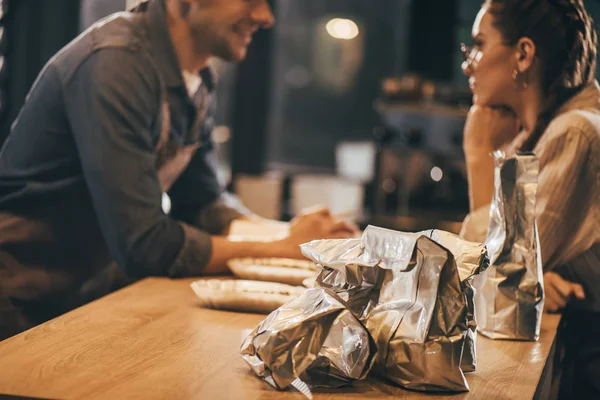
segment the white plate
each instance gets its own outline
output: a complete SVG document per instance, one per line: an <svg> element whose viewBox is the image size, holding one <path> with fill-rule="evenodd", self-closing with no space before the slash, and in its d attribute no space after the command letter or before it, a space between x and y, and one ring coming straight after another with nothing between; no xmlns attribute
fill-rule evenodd
<svg viewBox="0 0 600 400"><path fill-rule="evenodd" d="M200 300L202 306L210 308L259 313L263 313L267 314L288 302L300 294L304 292L305 288L270 282L265 282L229 279L228 280L210 279L201 279L191 283L191 287Z"/></svg>

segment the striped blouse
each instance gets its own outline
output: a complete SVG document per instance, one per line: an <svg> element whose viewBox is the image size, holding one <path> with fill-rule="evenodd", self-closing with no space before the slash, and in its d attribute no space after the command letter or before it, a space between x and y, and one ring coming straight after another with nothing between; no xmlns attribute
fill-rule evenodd
<svg viewBox="0 0 600 400"><path fill-rule="evenodd" d="M544 271L553 270L567 280L579 283L584 287L586 298L582 301L576 301L571 305L576 308L600 312L600 86L595 82L585 88L562 106L541 137L534 150L539 160L539 171L536 212ZM461 234L468 240L483 242L486 236L489 218L489 206L472 211L464 220ZM511 145L511 149L518 149L526 138L520 134Z"/></svg>

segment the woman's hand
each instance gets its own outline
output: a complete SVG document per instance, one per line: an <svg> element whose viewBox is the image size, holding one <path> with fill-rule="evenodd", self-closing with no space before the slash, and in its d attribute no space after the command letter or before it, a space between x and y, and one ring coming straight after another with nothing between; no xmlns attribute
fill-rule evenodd
<svg viewBox="0 0 600 400"><path fill-rule="evenodd" d="M585 299L585 294L583 288L580 284L575 283L565 280L561 276L554 272L546 272L544 275L545 303L544 307L547 312L553 313L558 312L565 308L568 302L573 299L581 300Z"/></svg>
<svg viewBox="0 0 600 400"><path fill-rule="evenodd" d="M504 108L473 105L468 113L464 129L464 133L463 148L467 157L477 155L484 155L489 156L491 152L501 148L514 140L518 133L518 122L516 116L511 110Z"/></svg>
<svg viewBox="0 0 600 400"><path fill-rule="evenodd" d="M473 211L490 203L494 192L494 163L491 153L511 142L517 135L518 123L516 117L512 111L506 109L475 105L469 111L464 129L463 147L465 155L469 188L470 210Z"/></svg>

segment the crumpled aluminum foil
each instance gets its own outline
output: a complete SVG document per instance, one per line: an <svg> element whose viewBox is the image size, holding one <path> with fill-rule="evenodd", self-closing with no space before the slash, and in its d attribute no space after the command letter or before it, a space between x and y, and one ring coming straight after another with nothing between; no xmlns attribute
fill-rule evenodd
<svg viewBox="0 0 600 400"><path fill-rule="evenodd" d="M446 232L432 230L419 233L403 233L369 226L360 239L320 240L302 245L303 254L322 267L316 282L319 298L301 297L270 315L249 337L244 344L242 354L257 374L278 388L284 388L303 374L320 354L324 354L318 345L300 353L289 344L307 335L314 338L329 324L313 317L315 305L325 299L337 299L334 309L350 311L357 321L361 320L376 344L375 367L377 373L409 389L427 391L467 391L468 387L462 369L471 370L475 367L474 338L475 333L470 281L474 275L487 267L487 253L483 245L466 242L457 236ZM289 319L294 319L293 330L287 329ZM273 359L279 360L276 364L279 369L274 374ZM258 340L262 332L270 342ZM329 373L339 380L339 367L336 375ZM274 376L285 377L276 381ZM277 339L283 334L286 339ZM346 374L346 378L357 379Z"/></svg>
<svg viewBox="0 0 600 400"><path fill-rule="evenodd" d="M467 303L467 318L468 328L465 341L461 363L461 369L465 372L472 372L476 370L476 348L477 326L475 310L475 300L476 290L473 285L473 281L475 277L488 268L489 264L489 259L486 247L481 244L463 240L455 235L447 232L437 230L433 230L430 237L449 250L455 258Z"/></svg>
<svg viewBox="0 0 600 400"><path fill-rule="evenodd" d="M502 152L495 152L495 192L490 208L490 219L486 243L490 256L492 266L474 280L474 284L479 294L475 301L478 328L481 333L493 339L535 340L539 338L544 299L543 280L543 269L535 213L538 170L538 162L534 154L522 154L506 159Z"/></svg>
<svg viewBox="0 0 600 400"><path fill-rule="evenodd" d="M351 313L336 295L320 288L306 290L303 294L273 312L255 328L242 344L241 352L242 356L256 374L276 388L283 389L293 384L298 379L311 387L339 387L365 377L373 365L376 348L375 343L363 324Z"/></svg>
<svg viewBox="0 0 600 400"><path fill-rule="evenodd" d="M375 371L408 389L431 391L466 391L468 387L462 370L471 371L475 369L475 328L471 278L487 266L487 254L484 245L467 242L452 233L435 230L413 233L402 233L369 226L360 240L316 241L302 246L303 254L323 267L316 285L333 290L346 301L350 309L363 320L378 345Z"/></svg>

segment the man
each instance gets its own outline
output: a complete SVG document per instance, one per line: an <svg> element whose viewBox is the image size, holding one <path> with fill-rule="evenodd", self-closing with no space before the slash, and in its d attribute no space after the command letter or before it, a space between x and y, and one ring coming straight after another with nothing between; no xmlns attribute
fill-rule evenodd
<svg viewBox="0 0 600 400"><path fill-rule="evenodd" d="M92 27L52 58L37 79L0 155L0 339L15 334L108 292L113 272L107 267L113 259L128 276L137 278L151 275L175 277L226 272L225 262L232 257L300 257L298 244L317 238L342 237L354 234L353 227L333 219L325 209L294 220L288 237L269 243L233 242L224 237L231 222L243 215L222 201L222 192L215 175L211 134L214 109L214 80L208 65L213 56L236 62L243 60L255 31L272 26L273 16L266 0L148 0L133 12L117 14ZM161 208L162 193L168 193L172 204L169 216Z"/></svg>

